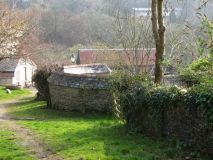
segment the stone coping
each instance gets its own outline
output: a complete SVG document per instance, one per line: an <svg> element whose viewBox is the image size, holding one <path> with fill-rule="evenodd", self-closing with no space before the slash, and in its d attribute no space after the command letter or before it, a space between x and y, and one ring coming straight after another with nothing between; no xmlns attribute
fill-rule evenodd
<svg viewBox="0 0 213 160"><path fill-rule="evenodd" d="M106 76L98 76L82 75L71 74L55 72L54 73L53 72L49 78L48 77L48 82L51 84L59 86L63 86L73 88L80 88L97 89L106 89L109 87L108 83L106 79Z"/></svg>

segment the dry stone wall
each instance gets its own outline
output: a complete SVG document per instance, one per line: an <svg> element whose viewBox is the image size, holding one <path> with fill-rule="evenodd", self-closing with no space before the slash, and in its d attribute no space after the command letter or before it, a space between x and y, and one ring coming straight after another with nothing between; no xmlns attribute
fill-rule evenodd
<svg viewBox="0 0 213 160"><path fill-rule="evenodd" d="M108 85L106 80L102 77L95 77L83 75L75 75L67 74L53 73L48 80L49 84L51 103L52 108L61 110L74 111L79 111L83 112L88 111L98 111L103 112L110 111L111 101L111 97L108 90Z"/></svg>

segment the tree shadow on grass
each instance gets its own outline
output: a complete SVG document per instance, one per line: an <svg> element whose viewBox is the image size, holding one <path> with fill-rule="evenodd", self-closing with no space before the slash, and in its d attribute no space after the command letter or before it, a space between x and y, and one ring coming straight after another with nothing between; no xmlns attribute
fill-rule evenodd
<svg viewBox="0 0 213 160"><path fill-rule="evenodd" d="M74 153L78 153L74 156L79 156L77 159L82 157L83 159L87 159L90 157L94 157L94 159L99 159L100 153L108 159L118 160L122 159L135 160L151 160L156 157L160 157L164 158L163 148L162 150L163 145L155 141L150 140L140 135L132 135L127 132L124 126L118 124L114 125L104 124L106 125L101 124L97 124L91 128L88 128L84 130L76 131L68 130L60 134L57 134L57 138L59 139L57 147L55 148L55 152L62 152L69 157Z"/></svg>
<svg viewBox="0 0 213 160"><path fill-rule="evenodd" d="M36 101L32 98L26 98L24 99L23 99L18 102L13 103L9 103L5 104L8 106L8 114L12 117L18 119L29 118L33 118L36 120L43 120L47 121L60 120L65 120L66 122L66 119L78 120L84 118L91 121L99 119L112 119L112 116L110 115L105 114L101 113L85 113L85 114L77 112L70 112L52 109L47 108L46 106L46 102L42 101Z"/></svg>
<svg viewBox="0 0 213 160"><path fill-rule="evenodd" d="M10 103L9 115L20 118L36 118L27 124L29 128L37 130L41 135L46 143L50 144L55 153L61 153L70 158L71 157L75 156L75 159L96 159L109 159L118 160L122 159L133 160L140 160L165 159L172 159L179 155L177 148L171 147L159 141L151 140L140 135L129 134L123 125L117 121L110 115L108 115L97 113L84 114L47 109L45 102L34 101L32 98L26 98L17 103Z"/></svg>
<svg viewBox="0 0 213 160"><path fill-rule="evenodd" d="M69 157L76 156L80 157L75 159L83 158L88 160L88 157L96 157L97 160L99 157L116 160L124 159L135 160L150 160L155 158L153 157L161 157L165 158L162 147L165 145L160 145L160 143L150 140L139 135L130 135L122 124L118 123L111 115L107 115L98 113L83 114L79 113L67 112L49 109L46 108L46 103L41 101L35 101L31 98L24 98L20 102L12 104L10 102L9 115L18 118L23 121L23 118L33 118L32 123L28 123L29 127L39 131L40 134L45 137L47 136L49 139L43 139L51 144L56 153L62 152ZM169 150L166 147L165 150Z"/></svg>

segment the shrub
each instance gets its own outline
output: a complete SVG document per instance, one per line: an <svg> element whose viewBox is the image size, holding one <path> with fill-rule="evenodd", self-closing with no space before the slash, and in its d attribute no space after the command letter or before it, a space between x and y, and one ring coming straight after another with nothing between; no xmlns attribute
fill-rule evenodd
<svg viewBox="0 0 213 160"><path fill-rule="evenodd" d="M197 42L198 46L197 47L197 51L199 54L200 58L189 64L187 68L183 70L182 77L183 77L183 81L187 82L188 85L191 86L195 84L208 83L213 84L213 49L212 45L213 33L213 21L207 18L208 17L203 17L202 22L202 26L200 29L200 33L197 38Z"/></svg>
<svg viewBox="0 0 213 160"><path fill-rule="evenodd" d="M211 151L211 147L213 147L213 137L211 132L213 128L213 85L209 84L202 84L194 86L191 88L185 89L174 86L170 87L162 86L156 86L149 82L148 78L141 78L144 76L137 76L125 74L114 75L114 80L111 80L112 91L115 98L114 113L126 123L127 127L133 131L140 132L151 136L160 137L178 138L184 142L188 146L193 149L197 149L203 151Z"/></svg>
<svg viewBox="0 0 213 160"><path fill-rule="evenodd" d="M35 86L38 91L37 95L37 99L42 100L43 100L47 101L47 105L48 107L52 105L49 103L51 103L50 99L49 90L48 82L47 80L49 76L50 76L53 71L56 71L61 69L56 65L57 66L52 66L48 67L46 66L41 68L37 70L35 74L33 76L33 81L35 84Z"/></svg>
<svg viewBox="0 0 213 160"><path fill-rule="evenodd" d="M128 115L124 115L123 109L128 110L127 108L123 108L124 103L128 103L132 102L127 98L134 98L132 91L142 86L143 83L143 85L152 86L153 84L150 78L147 76L143 74L137 75L135 75L130 72L119 71L117 72L113 72L113 73L109 78L110 89L114 99L114 104L113 111L117 117L124 121L127 119L125 117ZM134 101L134 99L131 100ZM127 100L128 102L125 101Z"/></svg>
<svg viewBox="0 0 213 160"><path fill-rule="evenodd" d="M190 86L203 83L209 83L213 84L213 61L211 57L203 57L193 62L187 66L187 68L182 71L182 78L184 82L185 82Z"/></svg>

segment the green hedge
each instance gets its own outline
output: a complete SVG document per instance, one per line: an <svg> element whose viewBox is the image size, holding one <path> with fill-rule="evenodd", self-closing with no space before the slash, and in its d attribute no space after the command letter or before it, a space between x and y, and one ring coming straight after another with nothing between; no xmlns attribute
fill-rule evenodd
<svg viewBox="0 0 213 160"><path fill-rule="evenodd" d="M199 85L186 89L175 87L157 86L151 83L151 81L143 76L136 76L128 74L120 73L112 76L110 81L111 83L111 90L113 93L115 101L114 110L115 114L121 119L126 122L127 126L133 131L139 132L156 137L162 137L177 138L183 141L188 147L211 153L213 146L213 137L212 133L213 125L213 85L209 84L205 85Z"/></svg>

